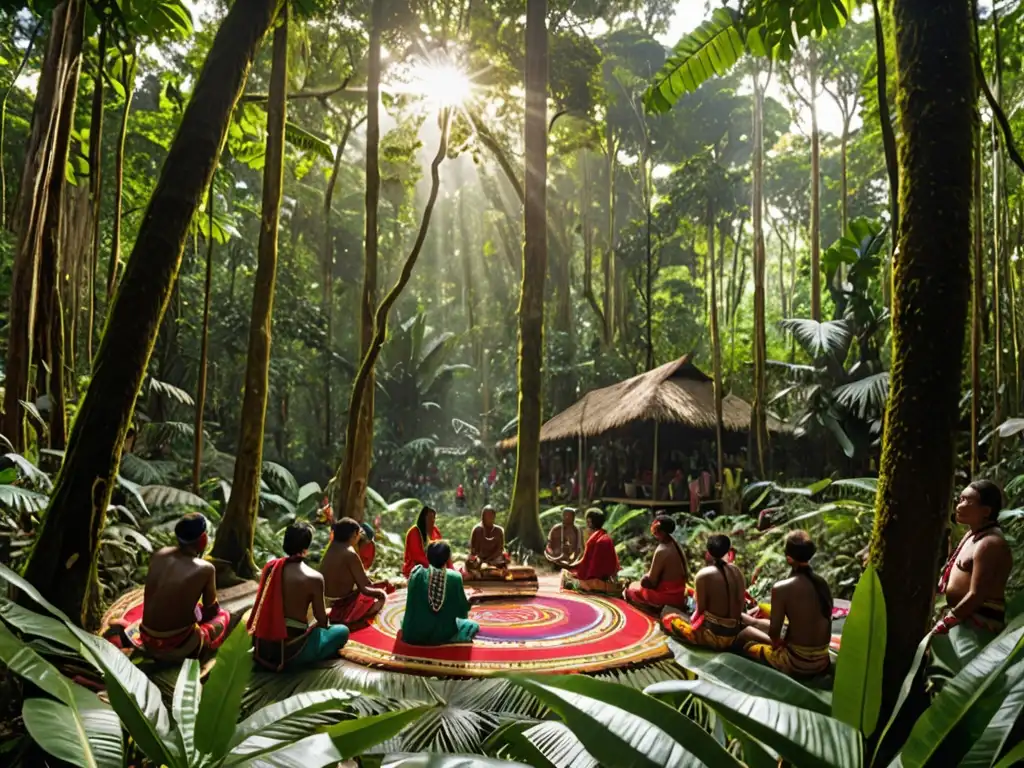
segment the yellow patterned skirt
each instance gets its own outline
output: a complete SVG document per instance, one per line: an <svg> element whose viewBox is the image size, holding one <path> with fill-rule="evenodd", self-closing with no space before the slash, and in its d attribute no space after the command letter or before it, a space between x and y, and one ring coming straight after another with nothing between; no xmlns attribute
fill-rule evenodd
<svg viewBox="0 0 1024 768"><path fill-rule="evenodd" d="M738 620L725 618L706 612L692 622L682 614L675 612L665 612L662 617L662 629L674 638L687 644L709 648L713 650L727 650L731 648L742 627Z"/></svg>
<svg viewBox="0 0 1024 768"><path fill-rule="evenodd" d="M766 663L784 674L801 677L812 677L826 672L830 666L829 646L813 647L791 644L783 644L776 648L769 644L757 643L748 643L744 648L744 653L754 660Z"/></svg>

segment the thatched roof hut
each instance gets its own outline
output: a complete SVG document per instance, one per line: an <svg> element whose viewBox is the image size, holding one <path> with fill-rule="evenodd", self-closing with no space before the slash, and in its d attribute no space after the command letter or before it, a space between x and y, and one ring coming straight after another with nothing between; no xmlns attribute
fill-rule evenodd
<svg viewBox="0 0 1024 768"><path fill-rule="evenodd" d="M551 419L542 426L540 440L546 442L592 437L639 422L655 422L663 424L676 424L694 429L715 430L715 408L713 380L690 362L688 355L650 371L610 386L589 392L579 401ZM751 405L730 393L723 400L723 428L732 431L748 431L751 423ZM779 420L768 416L769 431L784 432L784 426ZM515 448L516 437L499 442L499 450Z"/></svg>

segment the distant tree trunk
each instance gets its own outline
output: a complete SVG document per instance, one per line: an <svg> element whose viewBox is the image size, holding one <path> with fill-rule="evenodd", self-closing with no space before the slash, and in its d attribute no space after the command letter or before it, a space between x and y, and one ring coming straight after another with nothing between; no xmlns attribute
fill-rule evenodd
<svg viewBox="0 0 1024 768"><path fill-rule="evenodd" d="M818 126L817 104L818 88L818 63L816 41L810 40L809 47L808 68L810 91L809 107L811 122L811 222L810 244L811 266L811 315L813 320L820 322L821 318L820 227L820 138Z"/></svg>
<svg viewBox="0 0 1024 768"><path fill-rule="evenodd" d="M207 382L209 347L209 328L211 308L214 243L214 219L215 189L214 180L212 178L208 194L208 225L204 288L203 317L201 332L201 347L195 408L194 437L194 449L192 475L192 491L198 495L201 483L201 471L203 452L204 418ZM112 261L116 261L116 251L112 256Z"/></svg>
<svg viewBox="0 0 1024 768"><path fill-rule="evenodd" d="M102 146L104 111L104 73L107 27L105 21L101 21L98 34L98 47L96 67L94 78L89 135L89 150L88 154L91 208L92 238L90 252L88 312L87 355L91 364L93 357L93 349L96 332L96 300L101 232L102 178Z"/></svg>
<svg viewBox="0 0 1024 768"><path fill-rule="evenodd" d="M840 208L841 218L841 233L845 234L849 221L849 214L848 197L849 193L848 178L848 147L850 132L850 121L844 116L840 142L840 156L841 166L840 171L841 193L841 204Z"/></svg>
<svg viewBox="0 0 1024 768"><path fill-rule="evenodd" d="M218 529L211 557L225 563L230 570L219 570L218 581L227 584L235 578L249 579L257 576L252 550L256 519L259 511L259 495L269 382L272 316L278 257L278 232L282 194L284 159L284 138L287 104L288 21L289 7L287 1L280 6L279 16L280 22L274 33L271 76L267 115L267 134L257 272L255 276L239 440L236 456L231 494Z"/></svg>
<svg viewBox="0 0 1024 768"><path fill-rule="evenodd" d="M718 271L716 266L714 240L716 215L714 200L709 197L707 209L707 240L708 262L710 266L710 323L713 366L715 409L716 424L715 428L716 450L716 487L719 493L717 498L721 498L724 469L723 434L723 387L717 292Z"/></svg>
<svg viewBox="0 0 1024 768"><path fill-rule="evenodd" d="M373 0L368 55L367 98L366 171L364 256L364 269L360 317L360 356L365 359L375 334L374 318L377 301L378 246L378 212L380 192L379 148L380 140L379 100L381 69L381 38L384 22L384 0ZM354 400L361 405L355 413L357 428L346 427L346 433L355 444L345 446L342 466L335 480L333 504L335 519L346 516L363 521L365 500L372 458L374 408L374 376L372 365L367 372L368 381L365 394Z"/></svg>
<svg viewBox="0 0 1024 768"><path fill-rule="evenodd" d="M757 465L761 478L766 477L766 456L768 440L766 423L766 357L765 300L765 263L766 259L763 229L763 113L764 87L760 81L760 72L756 69L753 76L754 86L753 113L753 195L752 202L754 297L754 326L753 351L755 388L751 419Z"/></svg>
<svg viewBox="0 0 1024 768"><path fill-rule="evenodd" d="M115 158L115 181L113 203L111 245L111 254L108 266L107 285L107 302L109 306L117 285L121 252L121 223L123 200L123 190L125 147L130 111L134 93L134 83L135 67L133 58L132 64L122 63L123 78L122 83L125 94L125 103L123 109Z"/></svg>
<svg viewBox="0 0 1024 768"><path fill-rule="evenodd" d="M57 144L66 87L76 69L81 51L85 0L65 0L53 10L47 48L38 85L14 225L17 238L12 269L4 400L3 433L11 442L16 452L26 448L24 402L30 399L30 369L33 358L42 238L47 216L48 191L53 174L63 174L65 169L54 160L63 153Z"/></svg>
<svg viewBox="0 0 1024 768"><path fill-rule="evenodd" d="M86 626L96 626L99 618L95 559L120 460L122 447L163 314L175 282L189 225L216 166L234 109L259 44L270 25L278 4L273 0L236 0L221 24L171 146L127 264L121 290L116 294L94 365L94 373L73 423L68 448L24 575L49 601Z"/></svg>
<svg viewBox="0 0 1024 768"><path fill-rule="evenodd" d="M526 99L525 140L525 202L524 221L525 241L519 313L517 458L515 480L507 528L507 540L516 540L525 548L539 552L545 546L539 518L539 458L542 417L542 388L544 288L547 256L546 204L548 47L546 23L547 0L527 0L525 85Z"/></svg>
<svg viewBox="0 0 1024 768"><path fill-rule="evenodd" d="M441 135L437 152L430 166L431 185L416 239L404 263L398 279L376 309L373 320L374 334L354 380L348 413L346 436L346 452L338 474L334 479L336 489L351 481L351 476L346 477L344 473L351 470L354 464L351 454L357 447L356 432L359 428L357 416L364 400L370 396L373 368L380 354L386 336L388 314L408 283L425 242L440 186L439 167L447 154L451 112L445 108L440 115Z"/></svg>
<svg viewBox="0 0 1024 768"><path fill-rule="evenodd" d="M980 465L980 437L982 387L981 370L982 340L982 317L984 310L984 260L982 195L983 183L982 176L980 116L975 112L975 119L979 128L974 134L973 191L973 266L971 312L971 477L976 476Z"/></svg>
<svg viewBox="0 0 1024 768"><path fill-rule="evenodd" d="M950 512L965 330L971 281L971 213L973 108L976 98L972 53L970 4L964 0L893 0L901 135L899 162L901 212L893 282L892 319L894 365L886 419L870 560L879 570L888 615L882 717L892 708L916 648L930 622L941 546Z"/></svg>
<svg viewBox="0 0 1024 768"><path fill-rule="evenodd" d="M593 227L590 220L591 208L591 195L588 153L586 149L581 149L578 154L582 172L582 183L580 188L581 202L581 231L584 249L583 257L584 297L593 311L597 320L602 344L609 345L608 330L605 310L598 301L593 286Z"/></svg>
<svg viewBox="0 0 1024 768"><path fill-rule="evenodd" d="M7 201L7 189L5 156L3 151L6 139L7 105L9 97L31 56L36 40L45 20L41 17L36 23L29 39L25 50L0 103L0 227L8 227L10 223Z"/></svg>
<svg viewBox="0 0 1024 768"><path fill-rule="evenodd" d="M67 432L64 389L64 341L60 276L61 262L61 229L64 210L62 203L65 186L65 173L52 173L47 187L46 218L42 234L37 315L35 359L38 395L47 394L49 399L48 426L48 444L51 449L63 450L66 444ZM82 57L78 57L71 69L64 91L53 161L55 168L63 169L67 162L74 119Z"/></svg>

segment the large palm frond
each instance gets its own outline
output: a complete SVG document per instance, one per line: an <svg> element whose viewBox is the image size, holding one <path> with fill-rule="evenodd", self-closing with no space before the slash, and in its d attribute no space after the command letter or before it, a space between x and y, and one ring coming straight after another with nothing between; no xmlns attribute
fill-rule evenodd
<svg viewBox="0 0 1024 768"><path fill-rule="evenodd" d="M867 418L870 413L878 413L884 410L889 391L890 375L888 371L882 371L836 387L833 391L833 395L840 404L854 412L862 419Z"/></svg>
<svg viewBox="0 0 1024 768"><path fill-rule="evenodd" d="M852 333L846 320L836 320L821 322L803 318L790 318L780 321L780 327L792 333L796 340L812 359L817 360L825 359L841 363L845 359L852 340Z"/></svg>

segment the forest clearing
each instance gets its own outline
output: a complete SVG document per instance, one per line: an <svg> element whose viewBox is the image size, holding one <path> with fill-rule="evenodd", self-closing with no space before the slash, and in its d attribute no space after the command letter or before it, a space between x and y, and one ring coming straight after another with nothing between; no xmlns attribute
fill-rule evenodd
<svg viewBox="0 0 1024 768"><path fill-rule="evenodd" d="M1024 4L1019 0L527 0L524 4L379 0L4 0L0 15L0 258L2 393L0 417L0 759L5 765L98 768L533 766L537 768L979 766L1024 765L1024 277Z"/></svg>

